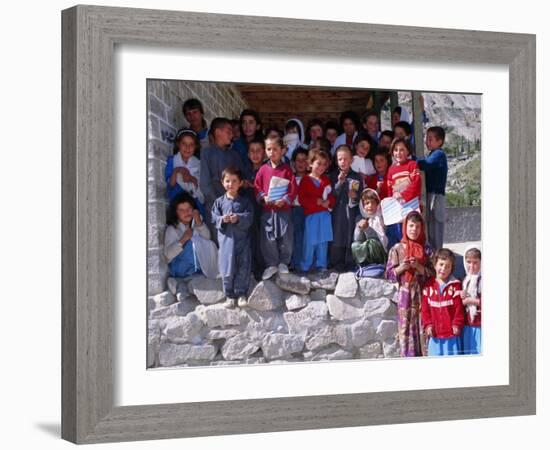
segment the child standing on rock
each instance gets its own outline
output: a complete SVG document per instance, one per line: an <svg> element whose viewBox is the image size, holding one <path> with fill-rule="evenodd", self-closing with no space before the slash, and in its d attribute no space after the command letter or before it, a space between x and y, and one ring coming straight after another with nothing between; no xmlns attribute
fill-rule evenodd
<svg viewBox="0 0 550 450"><path fill-rule="evenodd" d="M261 248L267 268L266 268L262 276L263 280L271 278L275 273L289 273L288 266L291 260L293 245L293 226L291 218L291 206L297 194L297 187L295 177L289 164L283 162L284 144L281 138L270 138L265 141L268 160L265 164L261 166L255 178L254 184L257 201L264 207L261 218Z"/></svg>
<svg viewBox="0 0 550 450"><path fill-rule="evenodd" d="M432 272L431 264L429 259L433 251L426 243L425 228L422 216L417 211L412 211L407 216L403 223L402 240L392 247L389 253L386 269L386 279L399 285L397 293L398 319L398 335L401 356L419 356L427 354L420 324L420 314L421 290L424 282Z"/></svg>
<svg viewBox="0 0 550 450"><path fill-rule="evenodd" d="M464 323L464 313L461 296L461 282L452 276L455 260L454 254L449 249L441 248L434 254L435 277L430 278L426 283L422 292L422 324L428 340L428 356L457 355L461 353L460 337Z"/></svg>
<svg viewBox="0 0 550 450"><path fill-rule="evenodd" d="M218 232L219 250L219 268L223 283L223 289L226 296L225 307L229 308L234 307L237 297L239 308L247 305L246 295L249 287L251 267L251 258L250 231L254 216L252 202L245 195L239 195L239 189L243 183L243 177L241 172L238 168L228 167L222 173L222 184L227 193L215 200L212 210L212 220Z"/></svg>
<svg viewBox="0 0 550 450"><path fill-rule="evenodd" d="M300 268L304 273L313 268L322 272L326 271L328 263L327 258L328 244L333 238L332 225L330 212L336 203L329 178L324 174L330 163L330 158L328 154L322 151L314 149L309 152L309 161L311 173L303 176L299 189L299 200L304 210L305 216L305 226L303 248L303 254Z"/></svg>
<svg viewBox="0 0 550 450"><path fill-rule="evenodd" d="M462 334L462 349L464 354L477 354L481 353L481 251L477 246L473 245L466 248L464 255L464 263L466 275L463 281L461 297L463 305L465 309L466 321Z"/></svg>

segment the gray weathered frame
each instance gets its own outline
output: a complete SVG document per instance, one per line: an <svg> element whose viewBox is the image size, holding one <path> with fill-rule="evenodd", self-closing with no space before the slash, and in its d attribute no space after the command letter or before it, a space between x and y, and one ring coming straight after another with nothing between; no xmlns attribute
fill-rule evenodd
<svg viewBox="0 0 550 450"><path fill-rule="evenodd" d="M226 15L88 6L76 6L62 12L62 204L63 208L62 227L62 438L78 443L87 443L261 432L535 414L535 39L534 35ZM359 58L366 57L480 64L503 64L509 67L510 105L510 223L510 300L510 383L502 386L379 393L113 407L113 352L114 268L113 254L114 226L113 59L114 45L122 43L201 49L265 52L292 55L303 53L330 58Z"/></svg>

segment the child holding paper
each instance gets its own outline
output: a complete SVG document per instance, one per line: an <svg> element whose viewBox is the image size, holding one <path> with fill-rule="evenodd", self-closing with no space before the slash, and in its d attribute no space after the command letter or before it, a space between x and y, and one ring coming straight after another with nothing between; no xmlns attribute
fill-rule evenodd
<svg viewBox="0 0 550 450"><path fill-rule="evenodd" d="M332 192L330 179L324 174L330 163L330 155L320 150L314 149L309 152L308 158L311 170L310 175L304 175L299 186L299 201L303 208L306 217L303 247L303 256L300 266L302 271L307 272L311 267L324 272L327 268L328 242L332 241L333 237L331 218L330 212L336 202Z"/></svg>
<svg viewBox="0 0 550 450"><path fill-rule="evenodd" d="M332 215L333 240L330 249L330 265L337 271L341 272L353 269L354 263L351 249L356 221L359 214L359 196L363 189L363 177L358 173L352 169L352 155L351 148L345 145L342 145L337 148L335 155L337 164L336 170L332 171L330 178L332 187L336 201Z"/></svg>
<svg viewBox="0 0 550 450"><path fill-rule="evenodd" d="M434 256L435 276L428 279L422 291L422 324L428 340L428 356L457 355L461 353L460 337L464 323L464 311L461 296L461 282L452 276L455 262L455 257L451 250L443 248L437 251Z"/></svg>
<svg viewBox="0 0 550 450"><path fill-rule="evenodd" d="M264 280L270 278L277 272L288 273L288 265L291 260L293 244L293 226L291 218L291 206L297 194L297 184L289 164L283 162L283 156L285 147L281 138L270 138L265 141L268 161L260 167L254 181L254 186L257 200L263 207L261 219L261 239L260 244L267 267L262 276Z"/></svg>
<svg viewBox="0 0 550 450"><path fill-rule="evenodd" d="M389 252L386 268L386 277L389 281L398 283L399 287L396 295L398 311L398 335L401 356L415 356L426 355L427 351L420 324L420 313L421 291L424 282L432 273L430 258L433 250L426 242L424 221L420 213L416 211L411 211L403 222L402 231L403 236L400 242L393 246Z"/></svg>
<svg viewBox="0 0 550 450"><path fill-rule="evenodd" d="M389 167L387 174L387 196L392 197L402 203L407 203L414 199L420 200L421 192L421 178L419 168L417 162L409 159L411 153L409 141L402 138L396 138L393 142L390 151L395 162ZM388 245L391 247L396 243L400 241L402 237L402 228L400 223L387 226Z"/></svg>

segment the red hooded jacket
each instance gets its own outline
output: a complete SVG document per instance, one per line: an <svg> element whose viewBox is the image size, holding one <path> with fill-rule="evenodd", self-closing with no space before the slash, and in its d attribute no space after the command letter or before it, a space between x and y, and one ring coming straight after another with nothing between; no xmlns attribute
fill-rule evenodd
<svg viewBox="0 0 550 450"><path fill-rule="evenodd" d="M432 335L437 338L448 338L455 337L452 326L458 327L460 333L464 325L465 319L464 310L460 294L462 288L460 281L456 280L449 281L440 295L439 284L435 277L431 277L426 283L422 291L422 310L421 315L423 329L432 326Z"/></svg>

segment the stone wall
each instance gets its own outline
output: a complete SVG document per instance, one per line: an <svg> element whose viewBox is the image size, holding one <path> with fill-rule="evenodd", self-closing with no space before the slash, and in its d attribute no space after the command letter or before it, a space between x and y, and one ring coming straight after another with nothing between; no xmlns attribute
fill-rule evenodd
<svg viewBox="0 0 550 450"><path fill-rule="evenodd" d="M149 298L148 367L205 366L240 364L396 357L400 355L397 340L397 310L394 301L396 286L382 279L364 278L357 281L353 273L332 273L325 275L310 275L303 277L291 274L277 276L272 280L263 281L257 284L251 279L247 308L225 308L220 304L224 299L220 280L209 280L201 275L183 279L168 279L168 291Z"/></svg>
<svg viewBox="0 0 550 450"><path fill-rule="evenodd" d="M168 205L164 177L164 173L167 157L172 154L174 137L177 130L187 124L183 116L182 107L184 101L189 98L198 98L202 103L205 110L205 118L209 124L213 118L220 116L231 118L238 118L246 104L232 84L183 81L157 80L148 80L147 85L148 111L148 162L147 166L148 174L148 289L149 295L160 293L166 289L167 266L162 251L166 209Z"/></svg>
<svg viewBox="0 0 550 450"><path fill-rule="evenodd" d="M481 207L477 206L470 207L455 207L446 209L447 214L444 235L444 241L447 243L453 243L479 241L481 240Z"/></svg>

